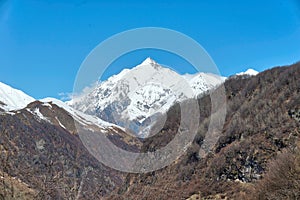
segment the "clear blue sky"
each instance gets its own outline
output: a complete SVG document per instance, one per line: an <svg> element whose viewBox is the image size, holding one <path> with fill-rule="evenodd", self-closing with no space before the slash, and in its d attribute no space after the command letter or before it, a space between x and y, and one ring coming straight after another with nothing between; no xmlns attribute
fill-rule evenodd
<svg viewBox="0 0 300 200"><path fill-rule="evenodd" d="M181 32L191 37L201 44L211 56L219 68L222 75L227 76L251 68L261 71L270 67L279 65L290 64L300 60L300 0L254 0L248 1L234 0L211 0L204 1L198 0L184 1L174 0L170 1L154 0L149 1L93 0L0 0L0 81L22 90L36 98L41 98L50 96L59 98L59 93L72 91L74 79L82 61L93 48L102 41L115 34L130 29L148 26L170 28ZM160 62L178 68L181 73L191 72L189 68L184 69L184 63L161 54L156 51L136 52L136 54L118 62L119 67L112 67L108 74L116 73L121 70L119 66L130 67L142 61L145 57L150 56Z"/></svg>

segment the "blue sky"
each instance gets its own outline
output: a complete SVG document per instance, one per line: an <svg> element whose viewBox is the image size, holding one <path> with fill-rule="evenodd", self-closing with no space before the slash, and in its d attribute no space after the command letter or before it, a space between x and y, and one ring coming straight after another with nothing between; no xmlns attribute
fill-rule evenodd
<svg viewBox="0 0 300 200"><path fill-rule="evenodd" d="M72 91L75 78L80 65L91 50L102 41L115 34L130 29L142 27L162 27L172 29L183 33L193 38L205 48L217 65L222 75L227 76L251 68L261 71L274 66L290 64L300 60L300 0L261 0L243 1L238 0L184 1L175 0L169 1L154 0L148 1L124 1L118 0L104 1L98 0L0 0L0 81L22 90L36 98L41 98L50 96L59 98L59 93L66 93ZM120 59L108 69L106 76L120 71L122 67L131 67L137 64L149 56L160 62L171 66L181 73L192 71L187 63L169 54L148 50L133 53Z"/></svg>

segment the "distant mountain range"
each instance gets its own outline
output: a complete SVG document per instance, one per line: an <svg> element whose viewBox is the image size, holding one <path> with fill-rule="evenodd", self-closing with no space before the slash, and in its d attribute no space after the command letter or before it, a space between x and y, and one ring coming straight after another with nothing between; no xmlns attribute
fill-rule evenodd
<svg viewBox="0 0 300 200"><path fill-rule="evenodd" d="M164 68L151 58L147 58L139 65L131 69L125 69L118 74L111 77L107 80L102 82L98 82L89 92L76 96L71 101L63 102L54 98L47 98L38 100L45 103L50 102L57 104L60 107L73 114L84 115L84 118L91 118L90 114L95 118L91 121L107 124L112 123L121 126L130 130L137 130L136 127L142 127L144 123L152 117L158 114L164 114L174 103L179 102L188 98L194 98L203 93L215 87L224 82L227 78L218 75L205 73L189 74L180 75L168 68ZM36 101L33 97L31 97L20 90L11 87L5 84L0 82L0 109L7 112L24 108L30 103ZM255 75L259 72L249 68L247 71L235 75Z"/></svg>
<svg viewBox="0 0 300 200"><path fill-rule="evenodd" d="M192 98L215 87L224 82L225 78L217 75L201 73L180 75L168 68L163 67L149 57L139 65L131 69L125 69L120 73L111 77L106 81L97 83L95 87L88 92L77 97L68 102L68 105L87 114L94 115L104 120L121 126L125 128L129 131L135 132L139 137L146 137L149 133L147 132L159 116L163 115L174 103L188 98Z"/></svg>
<svg viewBox="0 0 300 200"><path fill-rule="evenodd" d="M168 68L164 68L151 58L147 58L139 65L131 69L125 69L118 74L111 77L107 81L99 82L88 92L75 97L71 101L64 102L51 98L47 98L40 101L44 101L54 102L63 108L73 113L77 113L90 115L96 117L100 124L104 121L123 127L129 132L131 132L140 137L146 137L150 134L149 131L158 118L160 118L175 103L190 98L194 98L203 93L215 87L224 82L226 78L218 75L205 73L189 74L180 75ZM31 102L35 101L35 99L27 95L22 91L12 88L0 82L0 109L7 111L23 108ZM255 75L259 73L254 70L250 69L245 72L240 73L236 75Z"/></svg>

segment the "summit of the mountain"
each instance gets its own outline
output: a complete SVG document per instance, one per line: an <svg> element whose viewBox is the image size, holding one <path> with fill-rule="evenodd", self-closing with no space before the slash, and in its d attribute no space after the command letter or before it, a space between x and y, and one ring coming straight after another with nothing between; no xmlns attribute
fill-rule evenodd
<svg viewBox="0 0 300 200"><path fill-rule="evenodd" d="M148 57L139 65L149 65L149 64L153 65L157 64L157 62L151 58L149 57Z"/></svg>

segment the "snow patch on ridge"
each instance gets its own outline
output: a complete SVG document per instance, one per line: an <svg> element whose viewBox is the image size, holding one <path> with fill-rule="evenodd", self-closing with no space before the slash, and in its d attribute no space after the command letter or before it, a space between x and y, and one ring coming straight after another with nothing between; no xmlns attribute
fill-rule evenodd
<svg viewBox="0 0 300 200"><path fill-rule="evenodd" d="M0 102L4 103L6 105L1 105L0 103L0 108L4 109L6 111L16 110L24 108L30 103L36 100L20 90L16 89L13 88L1 82L0 83Z"/></svg>
<svg viewBox="0 0 300 200"><path fill-rule="evenodd" d="M66 128L60 121L57 117L57 115L55 118L59 124L62 128L66 129Z"/></svg>
<svg viewBox="0 0 300 200"><path fill-rule="evenodd" d="M36 117L38 121L44 120L45 121L52 124L40 111L39 108L35 108L32 112L32 110L28 108L26 108L26 110Z"/></svg>

